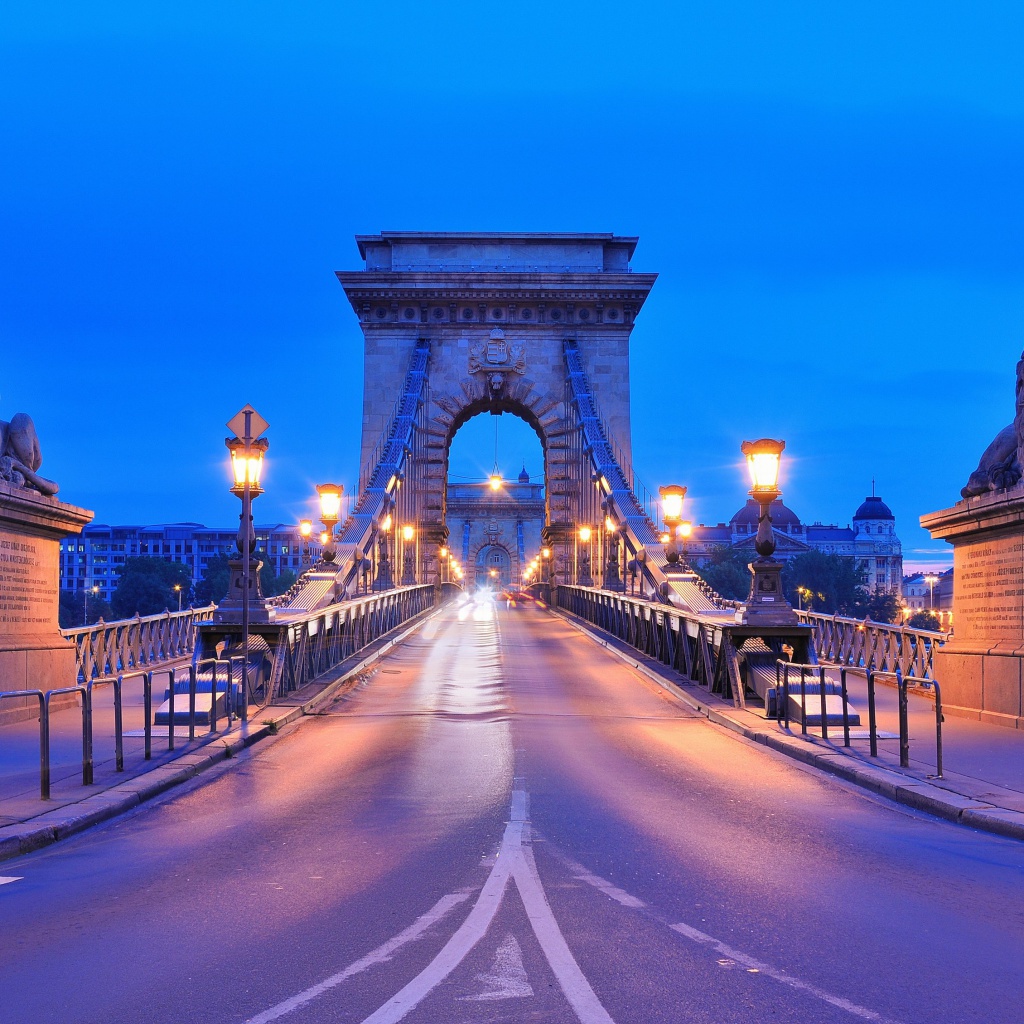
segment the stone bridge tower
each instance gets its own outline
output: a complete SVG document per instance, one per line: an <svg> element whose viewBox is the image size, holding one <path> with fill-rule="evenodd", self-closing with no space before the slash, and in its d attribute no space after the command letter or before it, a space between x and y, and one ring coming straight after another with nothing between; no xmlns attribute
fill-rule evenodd
<svg viewBox="0 0 1024 1024"><path fill-rule="evenodd" d="M567 400L564 340L576 340L597 408L624 462L631 464L629 339L635 319L657 276L631 272L629 265L638 239L603 233L454 233L386 232L356 237L366 269L337 274L362 327L365 351L361 479L365 480L402 389L413 351L420 339L429 342L429 402L423 422L425 470L417 479L417 518L426 538L439 542L443 532L448 453L453 435L464 422L479 413L513 413L532 425L543 445L548 524L567 527L578 517L581 491L593 485L582 477L572 410Z"/></svg>

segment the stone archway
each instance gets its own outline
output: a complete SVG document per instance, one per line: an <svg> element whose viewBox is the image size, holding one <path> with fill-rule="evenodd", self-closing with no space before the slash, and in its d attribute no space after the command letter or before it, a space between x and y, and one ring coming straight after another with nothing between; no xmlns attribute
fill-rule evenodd
<svg viewBox="0 0 1024 1024"><path fill-rule="evenodd" d="M494 587L505 588L510 587L513 581L515 558L504 543L487 542L477 546L472 556L472 564L477 587L486 585ZM496 576L492 578L490 574L496 571Z"/></svg>

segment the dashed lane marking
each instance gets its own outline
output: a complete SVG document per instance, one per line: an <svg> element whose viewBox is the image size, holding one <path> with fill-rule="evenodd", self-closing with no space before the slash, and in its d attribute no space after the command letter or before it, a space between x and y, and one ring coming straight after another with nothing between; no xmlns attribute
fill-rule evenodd
<svg viewBox="0 0 1024 1024"><path fill-rule="evenodd" d="M17 881L22 880L23 876L0 876L0 885L12 883Z"/></svg>
<svg viewBox="0 0 1024 1024"><path fill-rule="evenodd" d="M579 880L587 883L622 905L639 911L693 942L709 946L726 959L716 960L720 966L731 967L740 963L751 975L763 975L845 1011L858 1018L880 1024L899 1024L880 1013L828 992L757 959L688 924L680 922L673 923L643 901L622 890L609 881L594 874L563 852L549 846L548 850Z"/></svg>

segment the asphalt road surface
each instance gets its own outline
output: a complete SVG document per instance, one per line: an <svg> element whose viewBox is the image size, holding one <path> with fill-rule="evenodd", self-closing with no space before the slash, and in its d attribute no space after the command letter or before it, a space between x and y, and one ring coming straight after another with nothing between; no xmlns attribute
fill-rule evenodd
<svg viewBox="0 0 1024 1024"><path fill-rule="evenodd" d="M583 1022L1008 1022L1024 1021L1024 844L954 826L887 803L709 725L548 611L481 602L447 609L383 661L371 679L330 708L154 804L74 839L0 867L0 1022L288 1022Z"/></svg>

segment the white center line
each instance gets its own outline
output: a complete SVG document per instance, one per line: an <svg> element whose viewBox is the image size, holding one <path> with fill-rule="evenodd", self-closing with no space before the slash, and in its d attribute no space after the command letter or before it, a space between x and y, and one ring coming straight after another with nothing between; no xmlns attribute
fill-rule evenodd
<svg viewBox="0 0 1024 1024"><path fill-rule="evenodd" d="M515 882L537 939L560 986L581 1024L615 1024L597 997L570 951L548 904L529 846L524 840L527 818L527 794L521 789L513 792L510 817L495 864L479 898L466 920L433 961L398 993L367 1018L362 1024L395 1024L410 1012L456 968L486 933L500 906L510 878Z"/></svg>

